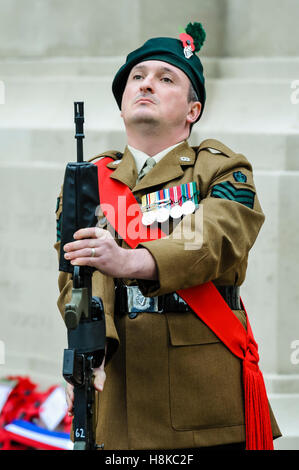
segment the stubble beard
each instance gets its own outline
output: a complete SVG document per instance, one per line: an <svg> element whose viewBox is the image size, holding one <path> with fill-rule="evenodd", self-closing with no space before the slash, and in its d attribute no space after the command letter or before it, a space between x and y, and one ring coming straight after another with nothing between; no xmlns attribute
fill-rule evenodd
<svg viewBox="0 0 299 470"><path fill-rule="evenodd" d="M150 115L146 115L146 113L137 113L136 115L132 116L129 122L129 124L135 127L135 128L139 128L144 134L157 134L161 125L161 124L160 120L156 117Z"/></svg>

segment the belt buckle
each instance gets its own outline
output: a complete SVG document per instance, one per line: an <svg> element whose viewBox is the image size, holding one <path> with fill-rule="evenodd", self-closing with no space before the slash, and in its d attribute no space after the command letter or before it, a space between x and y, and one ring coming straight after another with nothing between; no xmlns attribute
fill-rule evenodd
<svg viewBox="0 0 299 470"><path fill-rule="evenodd" d="M143 312L154 313L162 313L159 303L159 297L145 297L141 292L138 286L126 286L127 294L127 303L128 313L139 313Z"/></svg>

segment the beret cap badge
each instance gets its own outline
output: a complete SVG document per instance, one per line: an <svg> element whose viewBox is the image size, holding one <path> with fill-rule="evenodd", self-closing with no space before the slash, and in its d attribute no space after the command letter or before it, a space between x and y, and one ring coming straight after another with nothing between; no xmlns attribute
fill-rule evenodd
<svg viewBox="0 0 299 470"><path fill-rule="evenodd" d="M181 33L179 36L180 40L183 42L184 50L184 54L186 59L188 59L193 55L193 51L195 50L194 42L192 37L186 33Z"/></svg>
<svg viewBox="0 0 299 470"><path fill-rule="evenodd" d="M184 49L184 54L186 59L189 59L193 54L193 52L199 52L205 40L206 36L205 30L200 23L194 22L193 24L189 23L183 32L179 35L179 39L182 41Z"/></svg>

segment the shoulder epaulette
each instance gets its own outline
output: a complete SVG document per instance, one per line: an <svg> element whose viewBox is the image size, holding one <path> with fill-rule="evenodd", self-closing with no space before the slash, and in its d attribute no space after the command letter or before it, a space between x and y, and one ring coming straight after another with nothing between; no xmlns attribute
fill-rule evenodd
<svg viewBox="0 0 299 470"><path fill-rule="evenodd" d="M199 146L195 148L197 153L197 155L200 151L205 150L212 149L217 151L227 157L236 157L237 154L231 150L231 149L221 142L215 139L206 139Z"/></svg>
<svg viewBox="0 0 299 470"><path fill-rule="evenodd" d="M122 158L123 154L123 153L120 152L115 150L110 150L97 155L89 159L88 162L94 161L94 160L106 157L110 157L114 159L115 160L119 160Z"/></svg>

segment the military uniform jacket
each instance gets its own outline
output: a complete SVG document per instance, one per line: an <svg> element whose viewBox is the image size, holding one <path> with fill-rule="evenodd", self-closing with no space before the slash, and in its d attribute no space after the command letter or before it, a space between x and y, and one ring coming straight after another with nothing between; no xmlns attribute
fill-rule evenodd
<svg viewBox="0 0 299 470"><path fill-rule="evenodd" d="M97 424L97 442L107 449L173 449L220 445L245 441L244 406L242 382L242 363L220 341L216 336L192 311L183 313L142 313L132 319L125 313L114 309L115 281L97 271L93 274L93 294L101 297L104 303L107 334L106 379L104 390L100 395ZM128 284L138 284L144 296L155 296L211 281L217 286L231 285L240 286L245 278L249 250L253 245L265 219L256 193L251 165L243 155L234 152L219 141L207 139L198 147L190 147L186 141L172 150L136 185L137 172L133 156L127 147L122 157L116 152L106 152L102 155L111 156L117 163L111 162L106 166L114 170L110 177L125 183L139 201L144 194L189 182L196 182L200 195L199 209L193 214L185 216L169 235L162 239L149 241L139 245L149 250L156 262L159 281L133 280L121 280ZM72 284L69 273L60 273L58 306L63 316L65 303L70 301ZM270 407L273 437L279 436L280 432ZM246 318L243 309L233 311L246 329ZM61 194L56 216L58 225L62 206ZM178 232L183 221L187 222L188 230ZM109 229L105 218L99 217L102 227ZM131 249L123 240L116 240L125 248ZM59 250L59 239L54 247Z"/></svg>

